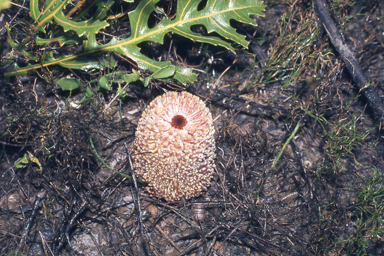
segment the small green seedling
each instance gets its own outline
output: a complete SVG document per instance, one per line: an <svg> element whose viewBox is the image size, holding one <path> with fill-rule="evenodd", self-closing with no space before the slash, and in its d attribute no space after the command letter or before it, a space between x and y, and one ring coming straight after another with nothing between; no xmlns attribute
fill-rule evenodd
<svg viewBox="0 0 384 256"><path fill-rule="evenodd" d="M87 102L92 98L93 94L92 90L88 87L86 87L86 91L85 94L82 99L78 102L75 104L79 104L79 105Z"/></svg>
<svg viewBox="0 0 384 256"><path fill-rule="evenodd" d="M147 87L151 79L160 79L169 78L173 76L175 74L176 70L175 66L171 65L169 65L157 71L150 76L144 78L143 82L145 87Z"/></svg>
<svg viewBox="0 0 384 256"><path fill-rule="evenodd" d="M39 161L31 152L27 151L28 152L24 154L23 157L20 158L15 161L15 167L18 168L22 168L24 167L30 162L37 164L39 167L38 171L42 172L42 166Z"/></svg>
<svg viewBox="0 0 384 256"><path fill-rule="evenodd" d="M72 92L74 90L79 88L81 84L80 81L75 78L60 78L56 83L60 86L63 91L68 91Z"/></svg>

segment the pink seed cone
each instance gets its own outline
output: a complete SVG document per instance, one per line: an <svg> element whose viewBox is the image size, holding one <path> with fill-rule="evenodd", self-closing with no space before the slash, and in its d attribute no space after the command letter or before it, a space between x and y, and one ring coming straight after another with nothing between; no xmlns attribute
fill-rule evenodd
<svg viewBox="0 0 384 256"><path fill-rule="evenodd" d="M188 199L199 195L209 184L213 173L215 153L214 130L211 113L202 100L188 92L169 92L154 99L142 114L136 131L134 144L135 149L132 155L136 175L148 184L147 191L159 198L163 198L168 201L175 201L183 198Z"/></svg>

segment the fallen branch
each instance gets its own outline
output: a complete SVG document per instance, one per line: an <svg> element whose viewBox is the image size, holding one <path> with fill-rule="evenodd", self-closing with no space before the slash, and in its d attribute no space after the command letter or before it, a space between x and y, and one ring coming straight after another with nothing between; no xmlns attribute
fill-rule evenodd
<svg viewBox="0 0 384 256"><path fill-rule="evenodd" d="M373 111L375 118L382 122L384 121L384 105L381 99L374 88L372 87L371 83L364 73L359 64L348 47L343 40L341 33L337 29L334 23L329 14L326 6L324 0L313 0L314 4L315 10L323 25L332 43L340 55L352 77L355 83L355 85L368 102L369 106Z"/></svg>

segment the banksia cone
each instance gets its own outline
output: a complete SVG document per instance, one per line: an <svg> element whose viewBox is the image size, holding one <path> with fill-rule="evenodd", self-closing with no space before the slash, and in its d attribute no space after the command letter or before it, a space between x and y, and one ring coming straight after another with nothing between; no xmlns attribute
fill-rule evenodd
<svg viewBox="0 0 384 256"><path fill-rule="evenodd" d="M134 145L135 149L132 155L135 172L142 180L148 183L147 191L156 196L171 201L179 200L183 198L187 199L199 195L203 189L208 186L213 173L215 153L214 130L211 113L201 99L187 92L169 92L154 99L143 113L137 128Z"/></svg>

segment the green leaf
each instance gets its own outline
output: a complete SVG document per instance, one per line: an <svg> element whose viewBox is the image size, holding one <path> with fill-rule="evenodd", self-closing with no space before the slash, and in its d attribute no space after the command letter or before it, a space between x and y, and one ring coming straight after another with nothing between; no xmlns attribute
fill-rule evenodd
<svg viewBox="0 0 384 256"><path fill-rule="evenodd" d="M106 75L105 75L100 78L98 84L100 89L101 88L106 90L110 90L111 86L111 83L110 83L112 80L109 75L110 74Z"/></svg>
<svg viewBox="0 0 384 256"><path fill-rule="evenodd" d="M151 79L157 79L168 78L174 75L175 73L176 67L172 65L169 65L157 71L150 76L145 77L140 79L143 83L145 88L146 87L147 87Z"/></svg>
<svg viewBox="0 0 384 256"><path fill-rule="evenodd" d="M39 161L31 152L27 151L28 155L30 161L38 165L39 167L38 171L39 170L41 173L42 171L42 166Z"/></svg>
<svg viewBox="0 0 384 256"><path fill-rule="evenodd" d="M119 83L119 84L124 82L129 83L137 81L140 79L140 73L134 70L133 69L133 73L129 74L122 74L124 73L119 71L117 72L113 72L109 74L103 76L98 80L99 89L102 88L109 91L112 85L112 82Z"/></svg>
<svg viewBox="0 0 384 256"><path fill-rule="evenodd" d="M94 95L93 94L92 90L88 87L86 87L86 89L85 96L89 98L90 98Z"/></svg>
<svg viewBox="0 0 384 256"><path fill-rule="evenodd" d="M60 78L56 83L60 86L63 91L72 91L79 88L81 84L79 80L75 78Z"/></svg>
<svg viewBox="0 0 384 256"><path fill-rule="evenodd" d="M33 163L37 164L39 167L38 171L39 169L40 173L42 170L42 166L39 161L31 152L27 151L28 152L24 154L23 157L20 158L15 161L15 167L18 168L22 168L29 163L30 160Z"/></svg>
<svg viewBox="0 0 384 256"><path fill-rule="evenodd" d="M78 44L78 43L87 38L80 38L76 36L72 36L62 35L62 36L54 38L47 39L43 39L38 37L36 39L36 44L39 45L45 45L50 43L57 42L59 43L60 47L66 44Z"/></svg>
<svg viewBox="0 0 384 256"><path fill-rule="evenodd" d="M115 1L113 0L102 1L98 0L93 0L88 4L88 1L87 4L86 8L79 13L73 20L76 21L80 19L81 18L91 16L93 20L101 20L105 18L107 13L110 9L111 6L113 5ZM97 6L97 10L93 11L94 6Z"/></svg>
<svg viewBox="0 0 384 256"><path fill-rule="evenodd" d="M104 60L99 60L91 58L81 57L77 57L76 55L72 55L69 57L65 56L64 58L55 59L55 64L58 64L63 67L75 69L81 69L79 70L87 71L91 69L103 69L106 67L111 68L115 67L117 63L116 61L112 59ZM44 65L47 66L49 65Z"/></svg>
<svg viewBox="0 0 384 256"><path fill-rule="evenodd" d="M8 39L7 41L10 46L17 49L18 47L19 49L19 44L15 43L12 39L10 34L10 30L9 25L10 24L6 23L5 27L7 31ZM25 51L26 50L22 49L21 48L20 53L23 54L32 60L37 61L38 59L38 58Z"/></svg>
<svg viewBox="0 0 384 256"><path fill-rule="evenodd" d="M120 97L124 98L123 97L127 96L127 94L126 90L124 90L121 86L119 82L118 87L117 93Z"/></svg>
<svg viewBox="0 0 384 256"><path fill-rule="evenodd" d="M104 18L106 9L99 5L95 15L91 19L78 22L64 18L62 11L67 4L69 0L46 0L44 9L40 12L37 0L31 0L31 17L35 20L34 31L44 31L44 25L54 19L65 31L73 30L79 35L83 35L88 39L83 41L83 52L74 55L62 56L57 59L51 58L44 59L41 64L19 69L20 72L57 64L64 67L79 68L85 68L84 57L89 56L90 61L94 62L96 56L102 53L113 52L126 56L136 62L139 68L151 71L154 75L159 74L160 77L166 77L173 72L173 78L183 83L196 80L196 75L192 73L192 68L176 66L174 72L170 61L157 61L149 58L142 53L138 45L144 42L152 41L162 44L166 33L174 33L198 42L207 43L220 46L230 50L234 51L231 41L244 47L248 46L245 36L238 33L229 23L233 20L249 24L257 25L250 15L264 16L265 7L262 1L254 0L219 0L207 0L206 6L198 12L198 6L201 1L183 0L178 0L175 18L171 19L165 16L161 21L152 28L147 27L151 13L160 9L156 5L160 0L141 0L135 9L128 14L132 32L128 38L120 40L114 37L108 43L103 45L97 42L95 34L109 23L97 19ZM192 30L193 25L203 25L209 34L205 35L197 33ZM71 66L74 59L80 59L81 65ZM5 76L14 75L16 71L6 72ZM104 81L101 86L107 87L108 81ZM214 36L213 32L217 32L221 37ZM145 84L149 83L149 79L144 79ZM108 1L104 6L108 6L112 3ZM88 14L87 10L84 15Z"/></svg>
<svg viewBox="0 0 384 256"><path fill-rule="evenodd" d="M121 78L124 82L129 83L137 81L140 79L140 73L135 70L133 70L133 73L129 74L125 74L121 76Z"/></svg>
<svg viewBox="0 0 384 256"><path fill-rule="evenodd" d="M28 71L31 71L36 69L45 67L56 64L66 68L79 69L85 71L92 69L104 69L105 67L112 68L116 66L117 62L113 59L103 60L104 59L99 60L94 58L87 57L89 58L84 57L80 54L76 55L63 55L57 59L53 58L52 52L45 55L45 57L41 59L42 64L29 65L23 68L19 68L16 64L7 70L9 71L4 74L5 78L8 78L17 74L20 75L26 75Z"/></svg>
<svg viewBox="0 0 384 256"><path fill-rule="evenodd" d="M237 33L235 29L230 24L230 20L233 19L242 22L256 25L255 21L249 18L249 15L254 14L262 16L265 8L264 4L259 1L234 1L236 0L222 1L208 0L206 6L202 10L196 11L200 1L180 0L177 3L177 10L175 19L172 20L164 18L153 28L148 27L147 22L150 14L155 10L158 0L141 0L136 9L128 14L131 22L131 36L124 40L112 39L110 43L98 48L103 51L114 51L129 57L137 62L140 68L149 70L155 73L159 70L172 64L169 62L157 62L146 57L141 54L137 44L147 41L154 41L159 43L163 43L164 34L171 32L178 34L196 41L219 45L233 51L235 51L231 44L218 37L209 35L204 36L191 30L191 26L199 24L204 25L209 33L216 32L222 36L236 42L247 48L248 43L245 39L245 36ZM184 73L191 69L176 67L174 78L182 82L194 80L189 73Z"/></svg>
<svg viewBox="0 0 384 256"><path fill-rule="evenodd" d="M143 82L145 88L146 87L147 87L151 79L151 77L145 77L145 78L140 80Z"/></svg>
<svg viewBox="0 0 384 256"><path fill-rule="evenodd" d="M155 79L159 79L166 78L170 77L174 75L176 69L175 66L171 65L169 65L159 70L152 74L152 77Z"/></svg>
<svg viewBox="0 0 384 256"><path fill-rule="evenodd" d="M85 94L82 99L78 102L75 104L80 104L78 105L85 103L89 101L93 95L93 94L92 90L88 87L86 87L86 91Z"/></svg>
<svg viewBox="0 0 384 256"><path fill-rule="evenodd" d="M80 36L81 36L87 33L97 33L100 29L105 28L109 24L105 21L101 21L92 19L84 21L78 22L73 21L65 17L62 11L65 7L68 4L69 0L45 0L45 7L40 13L39 7L38 0L30 0L30 10L31 16L35 21L34 25L33 30L37 32L45 32L44 27L46 24L54 19L57 23L63 27L64 31L68 31L71 30L76 32Z"/></svg>
<svg viewBox="0 0 384 256"><path fill-rule="evenodd" d="M20 158L15 161L15 167L18 168L22 168L27 164L29 163L28 156L26 152L23 157Z"/></svg>

